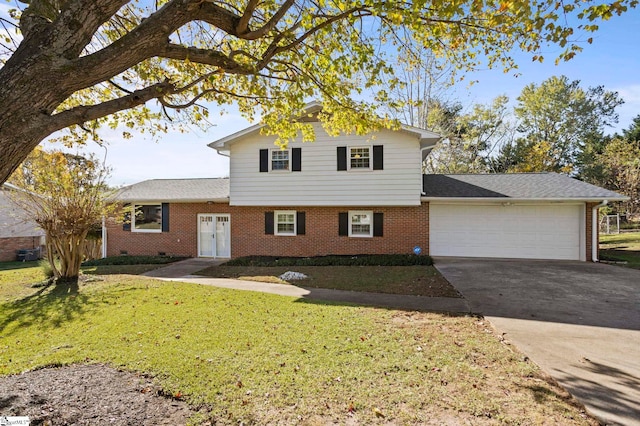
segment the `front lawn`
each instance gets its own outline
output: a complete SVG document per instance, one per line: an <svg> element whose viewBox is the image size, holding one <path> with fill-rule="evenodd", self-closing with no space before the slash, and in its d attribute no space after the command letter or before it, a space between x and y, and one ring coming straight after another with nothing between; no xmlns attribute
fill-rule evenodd
<svg viewBox="0 0 640 426"><path fill-rule="evenodd" d="M620 261L627 262L626 266L640 270L640 232L634 232L632 233L625 233L608 235L604 234L600 234L600 256L602 260L609 261Z"/></svg>
<svg viewBox="0 0 640 426"><path fill-rule="evenodd" d="M31 262L0 262L0 301L6 301L18 297L23 297L34 292L33 285L44 282L47 278L45 271L47 268L47 261L33 261ZM117 260L108 261L115 258L102 259L90 262L90 266L82 266L81 269L82 274L89 275L102 275L125 274L138 275L151 270L164 266L169 261L162 257L145 257L144 259L131 256L128 264ZM148 263L138 264L143 261Z"/></svg>
<svg viewBox="0 0 640 426"><path fill-rule="evenodd" d="M481 424L598 424L584 415L563 390L549 381L534 364L495 335L489 324L480 319L306 301L295 298L127 276L107 276L98 281L80 283L80 293L69 295L54 288L32 289L31 295L0 303L0 376L53 365L100 362L153 376L167 393L186 400L190 405L204 407L212 424Z"/></svg>
<svg viewBox="0 0 640 426"><path fill-rule="evenodd" d="M447 282L433 266L281 266L265 267L249 266L230 266L224 265L212 267L196 273L200 275L218 278L231 278L280 283L284 282L277 277L288 271L301 272L309 278L289 281L288 283L303 287L323 288L370 292L415 295L438 297L460 297L459 292Z"/></svg>

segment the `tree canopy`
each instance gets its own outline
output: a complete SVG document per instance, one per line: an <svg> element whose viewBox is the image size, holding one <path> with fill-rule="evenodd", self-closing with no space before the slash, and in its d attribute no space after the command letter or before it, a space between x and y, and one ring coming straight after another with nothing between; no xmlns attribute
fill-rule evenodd
<svg viewBox="0 0 640 426"><path fill-rule="evenodd" d="M166 125L208 119L204 101L220 105L236 104L243 115L251 120L258 112L268 128L285 141L301 131L306 139L314 137L305 123L288 124L290 118L300 115L305 102L314 97L322 100L325 110L320 117L330 134L340 131L363 133L377 126L394 126L393 121L376 120L376 104L388 100L388 88L396 84L389 58L399 49L428 50L460 70L496 65L508 70L516 66L511 55L515 49L530 52L534 60L543 60L542 49L549 44L561 46L558 61L572 58L598 27L598 22L637 6L638 0L617 0L610 2L575 0L510 1L424 0L414 2L346 0L166 0L147 1L113 0L21 0L27 6L2 17L2 25L11 31L2 31L0 82L0 183L4 181L38 143L58 130L70 129L67 142L79 137L98 139L96 131L102 126L134 128L149 131L163 131ZM365 90L374 92L369 102L356 101Z"/></svg>

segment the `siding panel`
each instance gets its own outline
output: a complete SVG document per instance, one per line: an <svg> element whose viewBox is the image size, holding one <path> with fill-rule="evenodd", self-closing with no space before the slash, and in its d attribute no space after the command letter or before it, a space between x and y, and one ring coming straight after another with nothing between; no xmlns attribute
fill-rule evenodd
<svg viewBox="0 0 640 426"><path fill-rule="evenodd" d="M230 178L230 204L240 206L411 206L420 205L421 181L421 160L418 140L413 136L400 132L382 131L373 138L369 136L345 135L335 138L328 136L318 124L314 124L316 132L316 141L311 143L291 142L290 148L301 148L301 172L278 172L260 173L254 165L261 149L273 148L275 138L258 135L249 136L231 145ZM383 170L338 170L337 148L356 145L373 147L384 146Z"/></svg>

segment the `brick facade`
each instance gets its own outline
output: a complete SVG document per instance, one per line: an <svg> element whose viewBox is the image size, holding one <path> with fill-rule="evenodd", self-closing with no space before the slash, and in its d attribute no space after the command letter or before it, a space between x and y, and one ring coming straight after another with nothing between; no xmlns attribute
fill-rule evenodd
<svg viewBox="0 0 640 426"><path fill-rule="evenodd" d="M41 237L39 236L28 236L26 237L18 237L0 238L0 262L11 261L15 261L17 258L17 251L23 249L32 249L40 247Z"/></svg>
<svg viewBox="0 0 640 426"><path fill-rule="evenodd" d="M426 255L429 246L428 203L413 207L356 208L336 207L254 207L232 206L226 204L186 203L172 203L170 207L169 231L161 233L145 233L124 231L122 225L109 225L107 234L108 256L120 255L124 250L130 255L156 255L163 252L168 255L197 256L197 217L198 213L230 214L231 242L231 256L235 258L249 255L298 256L368 254L382 254L411 253L414 246L420 246ZM350 210L370 210L383 213L384 232L382 237L363 238L338 236L339 213ZM304 211L306 216L306 234L294 236L265 235L264 211L289 210Z"/></svg>
<svg viewBox="0 0 640 426"><path fill-rule="evenodd" d="M600 203L586 203L586 213L585 217L586 235L586 261L592 261L593 258L592 255L592 220L593 207ZM596 227L596 231L598 234L598 242L599 240L599 227Z"/></svg>

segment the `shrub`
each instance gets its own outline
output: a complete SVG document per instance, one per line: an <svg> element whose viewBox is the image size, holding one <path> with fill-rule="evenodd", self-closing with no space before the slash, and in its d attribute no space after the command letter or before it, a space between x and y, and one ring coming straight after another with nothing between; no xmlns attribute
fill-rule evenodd
<svg viewBox="0 0 640 426"><path fill-rule="evenodd" d="M86 266L120 265L131 265L154 264L166 264L186 259L186 257L172 256L130 256L116 256L86 261L81 265Z"/></svg>
<svg viewBox="0 0 640 426"><path fill-rule="evenodd" d="M401 266L424 265L432 265L433 262L430 256L419 256L408 254L394 254L392 255L362 255L340 256L335 255L314 257L286 257L252 256L244 257L231 260L223 264L227 266L253 266L258 267L281 266Z"/></svg>

